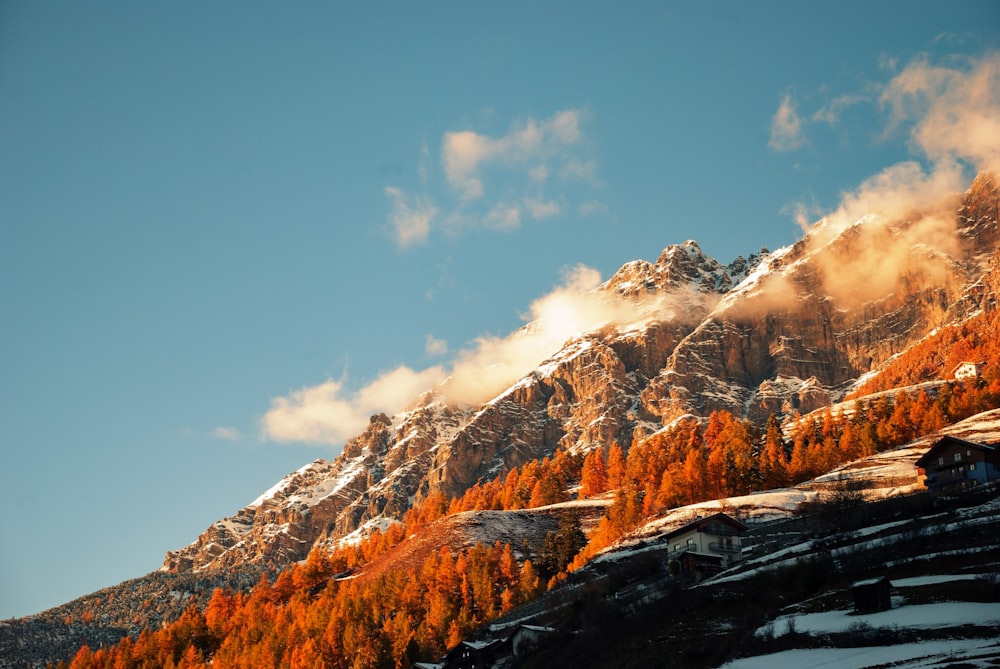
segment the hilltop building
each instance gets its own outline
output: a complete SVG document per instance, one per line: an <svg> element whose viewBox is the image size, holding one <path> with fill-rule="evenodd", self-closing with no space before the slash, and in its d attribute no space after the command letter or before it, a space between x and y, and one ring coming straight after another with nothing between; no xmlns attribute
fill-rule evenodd
<svg viewBox="0 0 1000 669"><path fill-rule="evenodd" d="M668 557L679 573L689 575L699 580L724 570L742 559L741 535L749 529L746 525L722 512L696 520L666 535L663 540L668 543L669 548Z"/></svg>
<svg viewBox="0 0 1000 669"><path fill-rule="evenodd" d="M1000 449L995 445L988 445L972 442L949 436L945 436L937 442L922 456L915 463L920 473L925 476L925 484L931 492L960 490L992 481L1000 480Z"/></svg>
<svg viewBox="0 0 1000 669"><path fill-rule="evenodd" d="M952 371L952 376L957 380L975 379L979 377L981 372L980 365L974 362L964 361L957 365Z"/></svg>

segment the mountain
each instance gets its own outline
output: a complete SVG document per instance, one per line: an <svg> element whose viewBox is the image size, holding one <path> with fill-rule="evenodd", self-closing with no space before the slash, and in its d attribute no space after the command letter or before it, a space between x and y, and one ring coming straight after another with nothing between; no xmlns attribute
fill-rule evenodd
<svg viewBox="0 0 1000 669"><path fill-rule="evenodd" d="M250 564L284 565L304 559L312 548L351 542L398 521L408 509L435 493L456 497L478 481L502 477L523 464L561 452L582 454L615 442L625 446L659 432L685 416L705 417L719 408L762 424L772 414L781 419L829 406L928 335L996 304L1000 270L997 179L981 173L963 195L898 218L867 215L849 225L820 220L799 242L772 252L765 250L725 265L705 255L694 240L667 247L655 262L635 261L625 265L597 290L604 299L630 305L642 317L580 334L524 377L484 404L462 404L433 391L416 398L412 408L395 416L373 415L365 432L348 441L335 461L317 460L290 474L236 514L212 525L190 545L166 554L163 572L199 572Z"/></svg>
<svg viewBox="0 0 1000 669"><path fill-rule="evenodd" d="M988 573L996 557L971 555L1000 518L994 501L952 500L945 509L926 495L901 495L921 489L913 462L941 434L996 442L1000 396L996 334L1000 270L999 187L984 173L966 193L900 217L868 214L852 222L820 221L797 244L723 264L705 255L694 240L667 247L654 262L628 262L594 293L616 317L576 337L486 403L461 402L439 390L423 394L397 416L375 415L335 460L315 460L287 476L235 514L214 524L189 546L168 553L161 570L27 619L0 622L0 667L40 666L71 655L83 642L104 648L123 635L172 648L214 660L209 646L183 648L185 636L202 624L215 587L226 587L258 617L315 606L320 608L349 592L365 602L366 588L410 582L415 607L431 594L412 582L440 578L443 566L508 557L508 573L520 563L522 586L506 603L517 606L495 624L526 620L564 630L616 630L596 648L566 635L539 650L537 666L600 666L609 653L637 666L672 648L683 648L678 666L717 666L724 647L748 656L820 641L789 633L755 642L754 631L771 621L786 625L804 599L818 594L839 607L845 579L870 575L872 560L859 558L828 569L827 551L865 556L874 535L906 565L922 550L939 574L951 564L928 548L927 536L946 536L968 576ZM700 590L677 589L651 556L676 525L715 508L735 513L752 524L753 565L778 576L743 575ZM791 463L808 449L840 451L837 470L822 458L798 470L799 485L763 494L715 492L724 499L674 508L687 502L651 501L668 472L674 492L691 486L683 451L744 457L721 446L727 428L756 459L777 442ZM517 507L470 503L447 512L448 498L458 498L482 481L505 483L569 460L574 463L555 504L527 502ZM628 467L645 468L648 481L624 480L604 495L577 495L588 456L607 453L609 473L615 443L625 448ZM451 617L451 628L429 629L416 608L411 621L424 646L405 657L427 659L494 614L473 607ZM314 547L366 555L326 573L326 589L306 558ZM968 360L993 365L972 394L950 377L956 363ZM847 457L849 437L882 438L881 452L862 459ZM417 522L398 523L409 510L438 506L440 513ZM589 541L575 572L562 571L577 549L581 529ZM707 481L739 463L721 460L702 472ZM888 643L885 630L861 630L870 643ZM892 532L892 525L916 514L913 527ZM439 615L450 610L446 598L429 605ZM653 630L644 621L656 619L675 627ZM367 539L381 529L385 550ZM551 591L532 602L551 575ZM394 614L374 626L404 623ZM525 576L529 557L540 571ZM786 563L793 552L808 564ZM933 634L962 636L956 627ZM706 486L692 498L711 499ZM724 411L746 423L725 422ZM599 542L607 524L617 530Z"/></svg>

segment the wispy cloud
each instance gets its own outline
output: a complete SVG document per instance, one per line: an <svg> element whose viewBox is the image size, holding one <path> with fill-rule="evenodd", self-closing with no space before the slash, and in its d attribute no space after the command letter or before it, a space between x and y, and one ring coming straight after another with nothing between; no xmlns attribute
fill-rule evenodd
<svg viewBox="0 0 1000 669"><path fill-rule="evenodd" d="M1000 166L1000 52L993 52L982 58L966 62L963 67L934 66L926 57L919 58L909 64L884 87L879 102L889 115L888 131L908 126L911 144L935 163L959 160L981 170L997 170Z"/></svg>
<svg viewBox="0 0 1000 669"><path fill-rule="evenodd" d="M798 113L796 105L791 96L786 94L782 99L777 110L772 118L768 145L774 150L780 152L786 152L794 150L802 146L805 142L802 125L802 120Z"/></svg>
<svg viewBox="0 0 1000 669"><path fill-rule="evenodd" d="M515 122L502 135L492 135L469 129L444 132L440 144L441 188L434 199L425 194L413 194L395 186L386 186L385 192L390 202L389 225L391 236L400 248L425 242L436 229L453 236L471 227L508 231L515 230L527 219L539 220L560 215L565 208L556 202L565 196L546 191L571 185L598 186L596 162L588 155L588 143L582 129L588 113L580 109L566 109L542 119L527 117ZM430 151L426 142L421 147L418 174L423 193L435 189Z"/></svg>
<svg viewBox="0 0 1000 669"><path fill-rule="evenodd" d="M505 202L499 202L485 216L484 221L487 227L499 230L513 230L521 226L521 210L518 205Z"/></svg>
<svg viewBox="0 0 1000 669"><path fill-rule="evenodd" d="M557 163L564 169L571 165L585 164L572 150L582 139L580 125L583 112L579 110L563 110L544 120L528 118L511 126L507 133L498 137L492 137L469 130L444 133L441 152L443 168L449 185L469 201L481 197L485 194L481 172L494 164L513 172L523 172L536 182L549 175L550 163Z"/></svg>
<svg viewBox="0 0 1000 669"><path fill-rule="evenodd" d="M605 215L609 213L609 209L605 203L595 200L589 200L580 203L577 207L577 212L580 216L589 217L587 216Z"/></svg>
<svg viewBox="0 0 1000 669"><path fill-rule="evenodd" d="M892 165L862 182L858 187L842 193L839 205L808 231L810 243L822 244L851 228L855 234L850 255L822 269L826 292L841 304L861 302L893 293L902 277L914 273L947 273L946 261L936 262L925 254L916 257L913 249L923 247L952 252L959 243L951 216L940 207L967 185L968 171L997 170L1000 166L1000 53L992 53L980 58L946 66L931 64L926 57L916 58L874 88L879 109L885 113L885 139L902 132L917 158ZM795 211L798 218L814 209L800 207ZM854 225L864 219L864 226Z"/></svg>
<svg viewBox="0 0 1000 669"><path fill-rule="evenodd" d="M836 97L826 103L818 110L811 117L813 121L825 123L832 126L838 124L841 120L844 111L854 106L871 101L871 97L863 94L844 94Z"/></svg>
<svg viewBox="0 0 1000 669"><path fill-rule="evenodd" d="M545 200L534 198L524 198L523 202L529 214L533 219L540 220L558 215L561 211L560 205L552 200Z"/></svg>
<svg viewBox="0 0 1000 669"><path fill-rule="evenodd" d="M450 364L434 366L420 372L404 366L386 373L356 391L349 390L343 380L328 380L316 386L302 388L272 400L270 409L260 422L262 435L271 441L338 445L363 431L372 413L381 412L392 414L406 408L423 392L433 390L451 402L474 404L486 401L535 368L575 336L601 327L630 325L655 319L689 318L693 304L709 298L687 292L636 301L599 289L601 277L597 270L580 265L565 272L562 282L550 292L534 301L523 318L528 325L505 337L483 336L455 354ZM428 335L425 342L428 352L445 353L444 343ZM702 304L706 311L712 305Z"/></svg>
<svg viewBox="0 0 1000 669"><path fill-rule="evenodd" d="M385 191L392 204L390 220L393 237L399 247L406 247L420 243L426 242L431 230L431 226L438 212L436 207L427 197L408 194L397 188L386 186Z"/></svg>
<svg viewBox="0 0 1000 669"><path fill-rule="evenodd" d="M433 337L430 333L425 336L425 352L431 356L438 357L446 354L448 350L448 346L446 341Z"/></svg>
<svg viewBox="0 0 1000 669"><path fill-rule="evenodd" d="M218 426L211 430L210 434L215 438L233 442L237 442L241 440L242 436L238 429L231 427Z"/></svg>

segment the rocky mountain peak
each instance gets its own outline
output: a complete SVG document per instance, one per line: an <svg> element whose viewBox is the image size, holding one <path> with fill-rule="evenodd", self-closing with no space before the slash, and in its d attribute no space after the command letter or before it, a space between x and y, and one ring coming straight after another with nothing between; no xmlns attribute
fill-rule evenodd
<svg viewBox="0 0 1000 669"><path fill-rule="evenodd" d="M959 231L970 247L971 254L978 256L989 255L1000 243L1000 183L992 173L982 172L975 178L970 187L962 196L962 202L958 213Z"/></svg>
<svg viewBox="0 0 1000 669"><path fill-rule="evenodd" d="M666 247L655 262L639 260L624 265L602 288L627 298L657 297L682 304L660 320L622 330L612 327L575 337L535 370L483 405L458 407L424 397L403 415L374 415L364 432L348 442L335 462L318 461L287 477L254 504L213 526L188 547L169 554L163 569L181 572L272 560L279 563L303 559L313 546L333 544L356 532L364 533L392 522L434 491L456 496L478 481L505 476L513 468L561 450L582 453L616 442L625 447L687 414L704 417L717 408L764 423L769 414L804 413L834 402L863 375L870 373L938 327L963 319L971 309L997 303L1000 281L986 259L996 254L998 186L992 177L982 175L945 218L968 242L940 250L906 228L909 223L863 219L856 226L832 235L814 234L789 247L738 258L726 266L709 257L692 241ZM831 295L829 277L842 277L862 286L872 283L867 273L880 266L882 246L903 241L903 255L930 259L921 264L944 268L943 272L909 272L889 277L889 289L860 296L846 289Z"/></svg>
<svg viewBox="0 0 1000 669"><path fill-rule="evenodd" d="M740 282L767 253L765 248L758 254L751 254L748 259L740 256L727 266L706 255L695 240L688 240L682 243L667 246L653 264L642 259L625 264L605 283L604 288L626 296L641 296L653 292L667 292L688 288L703 293L724 293Z"/></svg>

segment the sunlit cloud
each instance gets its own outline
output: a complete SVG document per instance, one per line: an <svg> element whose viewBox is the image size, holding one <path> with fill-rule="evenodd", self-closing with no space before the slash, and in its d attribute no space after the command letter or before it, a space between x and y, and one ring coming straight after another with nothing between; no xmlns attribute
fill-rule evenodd
<svg viewBox="0 0 1000 669"><path fill-rule="evenodd" d="M550 292L534 301L522 319L527 323L525 327L505 337L481 337L470 347L460 352L456 358L448 378L441 388L443 393L454 401L475 403L488 400L537 367L574 337L605 327L627 327L651 321L693 317L693 313L707 313L716 298L684 291L673 294L663 293L641 300L626 298L606 290L597 290L601 285L601 276L597 270L583 265L565 271L562 283Z"/></svg>
<svg viewBox="0 0 1000 669"><path fill-rule="evenodd" d="M427 355L437 357L445 355L448 350L448 346L445 340L435 338L430 333L425 336L425 351Z"/></svg>
<svg viewBox="0 0 1000 669"><path fill-rule="evenodd" d="M919 58L908 65L886 85L879 99L889 115L889 131L908 126L912 145L934 163L945 163L960 160L979 170L997 170L1000 166L1000 52L994 52L980 59L969 62L965 68L936 66L924 58Z"/></svg>
<svg viewBox="0 0 1000 669"><path fill-rule="evenodd" d="M399 247L406 247L420 243L426 242L431 230L431 225L437 214L437 208L426 197L408 194L397 188L391 187L385 187L385 193L391 199L392 207L389 217L390 228L393 238Z"/></svg>
<svg viewBox="0 0 1000 669"><path fill-rule="evenodd" d="M474 199L484 195L484 188L479 173L481 164L492 159L499 149L495 142L470 130L461 132L450 132L445 135L442 146L442 162L447 179L451 187L461 192L466 199Z"/></svg>
<svg viewBox="0 0 1000 669"><path fill-rule="evenodd" d="M556 190L599 185L596 162L588 156L589 144L582 129L588 114L581 109L566 109L542 119L526 117L511 124L505 134L493 135L470 129L448 131L442 134L438 163L434 162L430 145L421 143L417 172L420 194L393 185L385 186L385 192L390 204L388 219L391 236L400 249L427 242L435 232L454 239L469 229L486 229L504 232L517 231L526 220L543 220L561 215L566 210L567 192L550 192ZM441 170L432 169L437 163ZM426 194L435 191L436 197Z"/></svg>
<svg viewBox="0 0 1000 669"><path fill-rule="evenodd" d="M421 393L444 380L444 371L438 366L419 371L415 371L404 365L382 375L357 391L349 391L342 380L328 380L318 385L295 390L287 396L273 399L269 410L259 422L263 438L278 442L298 442L312 444L341 445L348 439L361 433L369 421L371 415L381 412L392 414L405 408Z"/></svg>
<svg viewBox="0 0 1000 669"><path fill-rule="evenodd" d="M513 125L505 135L492 137L469 130L445 133L442 142L441 156L443 168L449 185L469 201L483 196L485 192L481 171L492 164L517 172L522 171L535 181L543 180L548 174L550 161L567 164L579 162L570 148L581 141L580 121L582 112L578 110L563 110L544 120L529 118Z"/></svg>
<svg viewBox="0 0 1000 669"><path fill-rule="evenodd" d="M316 386L302 388L272 400L270 409L260 421L262 435L271 441L338 445L361 432L368 423L371 414L381 412L392 414L407 408L424 392L431 391L452 403L473 405L490 399L536 368L576 336L605 327L626 327L653 320L693 318L692 313L707 313L716 298L686 291L637 300L601 289L601 276L597 270L581 265L565 271L562 282L550 292L534 301L522 318L527 325L504 337L482 336L455 354L449 366L439 365L421 371L400 367L384 374L355 392L347 388L344 381L328 380ZM444 354L448 348L442 342L427 334L424 345L429 353Z"/></svg>
<svg viewBox="0 0 1000 669"><path fill-rule="evenodd" d="M770 138L768 144L773 150L780 152L786 152L794 150L802 146L805 141L802 125L802 121L798 114L796 106L790 95L785 95L782 99L778 109L772 118Z"/></svg>
<svg viewBox="0 0 1000 669"><path fill-rule="evenodd" d="M809 244L821 246L850 230L850 253L839 257L828 266L820 266L826 292L841 305L857 304L894 293L903 277L917 273L944 280L949 271L946 258L918 251L923 247L948 254L957 250L959 243L953 219L953 197L967 186L969 169L996 171L1000 165L1000 54L992 53L982 58L948 66L933 65L923 56L896 70L884 84L877 86L877 102L886 115L885 138L903 131L913 151L923 161L911 160L891 165L840 196L840 203L815 225L807 227ZM802 225L807 215L815 214L815 208L800 205L789 208Z"/></svg>
<svg viewBox="0 0 1000 669"><path fill-rule="evenodd" d="M948 198L961 190L966 183L962 170L954 163L938 163L931 172L925 172L917 162L909 161L892 166L862 183L858 188L843 194L841 204L810 231L810 242L821 245L851 228L853 238L848 242L850 253L816 256L824 281L824 291L842 306L852 306L893 294L903 276L917 272L940 279L947 274L946 260L932 260L914 250L924 248L946 253L957 252L959 243L953 217L953 203Z"/></svg>

